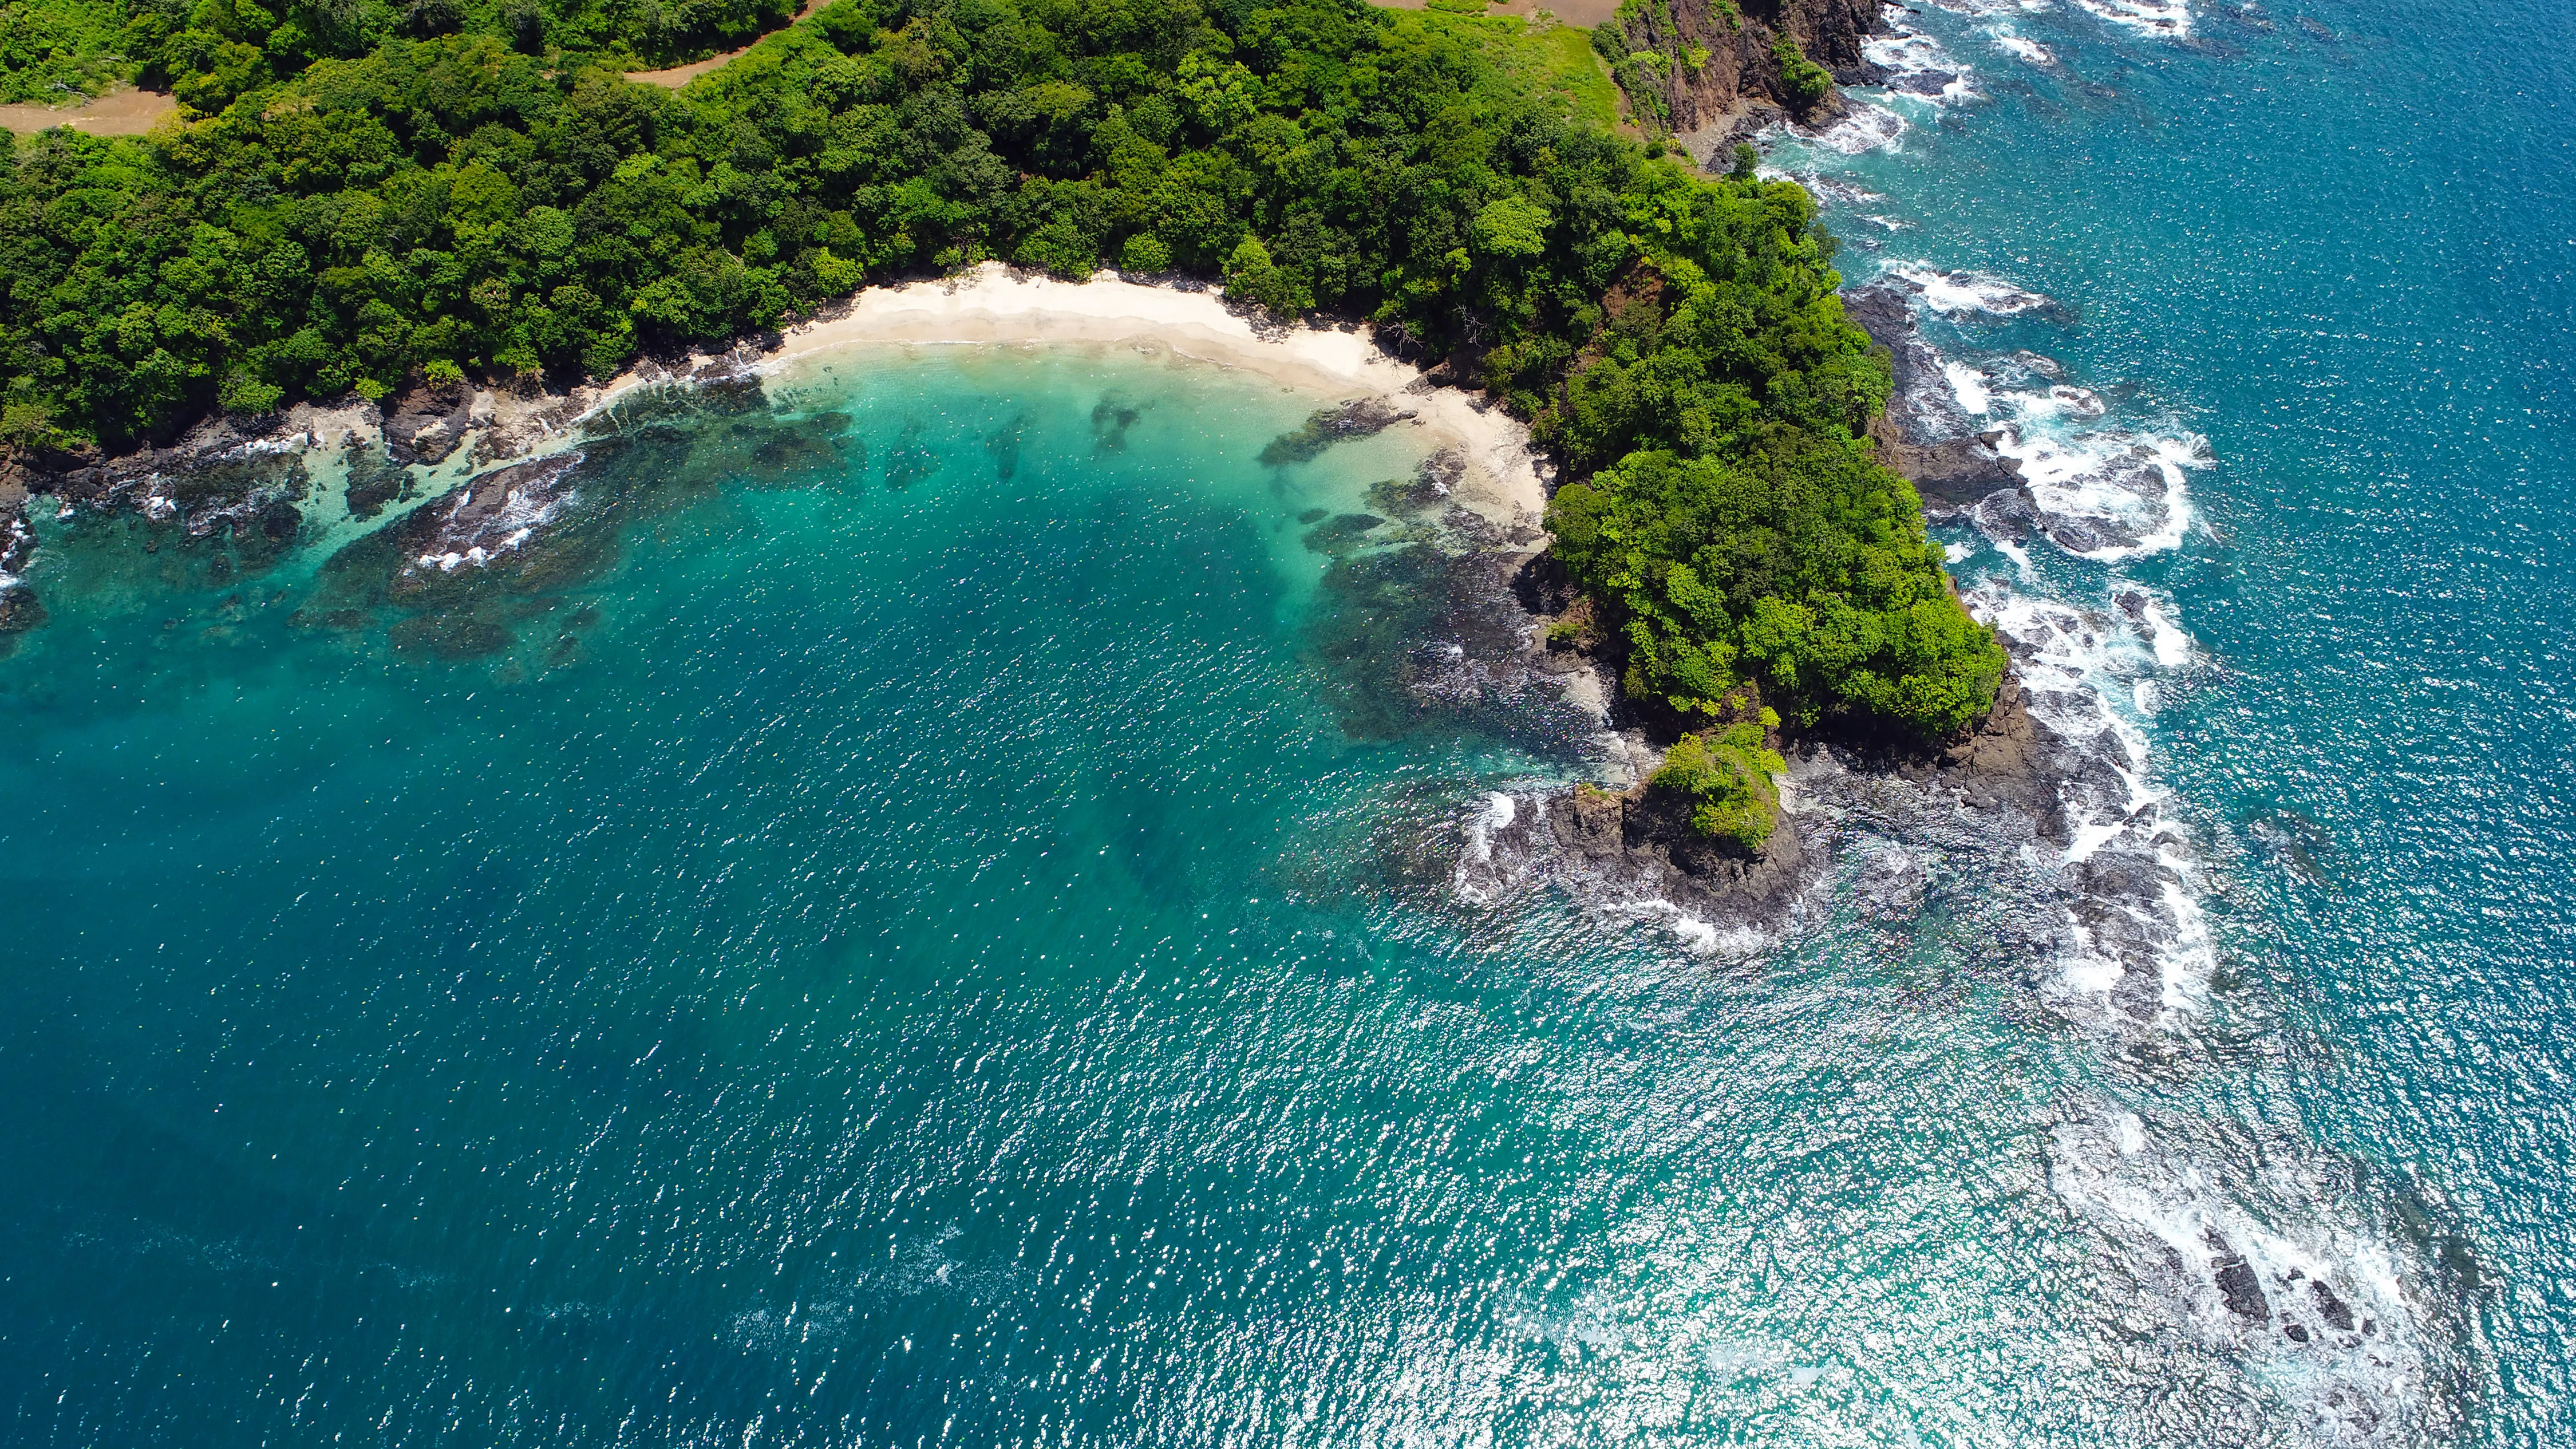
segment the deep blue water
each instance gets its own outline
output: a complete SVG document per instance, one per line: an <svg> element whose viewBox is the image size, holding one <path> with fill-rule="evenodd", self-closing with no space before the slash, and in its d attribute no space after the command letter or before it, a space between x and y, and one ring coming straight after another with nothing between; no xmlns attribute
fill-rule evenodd
<svg viewBox="0 0 2576 1449"><path fill-rule="evenodd" d="M1538 891L1481 904L1451 886L1461 827L1487 794L1598 768L1549 730L1407 712L1385 666L1425 629L1405 573L1364 595L1328 583L1330 524L1420 457L1403 429L1279 470L1256 455L1313 404L1242 376L1120 353L874 352L735 418L672 402L607 441L556 566L422 600L380 599L326 487L309 511L332 539L228 573L137 519L51 521L34 569L54 618L0 665L0 854L13 902L0 952L0 1438L23 1444L2046 1444L2565 1443L2569 1392L2569 813L2567 375L2575 238L2566 63L2523 14L2492 10L2199 12L2180 42L2065 8L1911 19L1970 72L1971 100L1909 103L1892 149L1779 145L1773 161L1869 191L1831 205L1849 273L1954 268L2057 306L1925 313L1927 333L2002 418L2074 459L2166 439L2188 493L2174 540L2103 558L1945 525L1979 607L2062 624L2054 657L2130 733L2183 882L2169 1010L2143 1027L2098 1010L2085 959L2051 936L2073 889L2054 860L1855 811L1817 929L1744 959ZM2046 354L2104 415L2045 412L2020 350ZM2260 1281L2260 1322L2225 1306L2210 1232ZM2053 498L2128 508L2079 467ZM2339 1333L2307 1282L2328 1279L2356 1325Z"/></svg>
<svg viewBox="0 0 2576 1449"><path fill-rule="evenodd" d="M2570 1409L2570 993L2576 946L2568 760L2576 757L2568 630L2575 617L2568 369L2576 306L2576 82L2556 19L2511 6L2193 8L2189 41L2151 40L2081 10L1926 12L1916 24L1972 69L1980 100L1940 107L1891 102L1912 124L1890 150L1790 152L1878 195L1831 205L1853 278L1917 260L2047 294L2066 311L1930 316L1944 353L1983 367L2034 348L2112 399L2108 418L2057 432L2119 427L2205 436L2213 465L2188 476L2197 525L2179 549L2091 567L2042 556L2026 587L2085 602L2132 578L2167 593L2196 653L2168 678L2151 726L2157 770L2197 820L2216 867L2212 910L2232 989L2219 994L2234 1080L2210 1087L2215 1108L2304 1137L2448 1207L2433 1248L2466 1311L2466 1437L2496 1443L2560 1443L2576 1432ZM2044 45L2050 64L2007 52L1999 32Z"/></svg>

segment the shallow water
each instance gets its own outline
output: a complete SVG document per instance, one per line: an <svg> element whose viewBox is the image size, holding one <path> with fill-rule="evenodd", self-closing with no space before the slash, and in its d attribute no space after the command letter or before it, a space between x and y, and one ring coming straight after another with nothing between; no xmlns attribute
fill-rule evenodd
<svg viewBox="0 0 2576 1449"><path fill-rule="evenodd" d="M2176 442L2185 508L2058 468L2063 516L2163 509L2108 553L1950 524L1963 580L2028 642L2149 808L2092 849L2164 851L2181 894L2156 925L2169 992L2152 1022L2107 1008L2098 963L2064 925L2082 882L2024 839L1845 777L1810 782L1843 864L1797 934L1743 960L1655 913L1604 916L1544 891L1462 896L1453 866L1488 797L1597 768L1537 704L1426 715L1396 684L1430 582L1357 525L1425 450L1406 428L1281 469L1257 458L1313 404L1243 376L1116 351L949 348L852 354L761 399L646 399L597 440L551 550L401 586L393 532L223 564L133 520L53 520L31 573L54 617L0 665L0 853L17 903L0 944L0 1397L10 1442L1892 1444L2550 1443L2564 1438L2567 1108L2564 703L2563 379L2565 123L2468 14L2446 32L2317 11L2332 34L2193 11L2188 46L2077 8L1921 17L1986 99L1894 103L1896 150L1778 149L1876 195L1833 203L1855 279L1884 263L1974 274L1926 328L2049 457L2110 456L2113 433ZM2049 356L2103 411L2055 404L2015 350ZM327 469L306 511L352 538Z"/></svg>

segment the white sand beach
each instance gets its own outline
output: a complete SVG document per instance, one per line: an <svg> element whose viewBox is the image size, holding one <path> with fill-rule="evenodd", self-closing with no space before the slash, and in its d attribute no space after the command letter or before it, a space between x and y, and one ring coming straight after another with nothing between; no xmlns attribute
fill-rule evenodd
<svg viewBox="0 0 2576 1449"><path fill-rule="evenodd" d="M785 374L820 353L851 346L895 343L1121 345L1249 370L1328 401L1383 396L1416 415L1412 423L1465 454L1469 470L1456 495L1461 503L1502 523L1536 523L1545 510L1546 492L1526 427L1500 409L1460 389L1422 385L1422 372L1378 349L1364 326L1346 330L1299 326L1258 328L1215 293L1131 283L1108 271L1082 283L1015 274L995 262L958 277L864 290L840 314L789 329L783 345L756 364L763 374Z"/></svg>

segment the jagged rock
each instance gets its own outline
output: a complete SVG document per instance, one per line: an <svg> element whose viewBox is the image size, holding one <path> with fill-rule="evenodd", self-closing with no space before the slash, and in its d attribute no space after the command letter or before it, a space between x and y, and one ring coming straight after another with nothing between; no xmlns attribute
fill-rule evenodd
<svg viewBox="0 0 2576 1449"><path fill-rule="evenodd" d="M1971 508L2000 490L2018 488L2022 481L2014 464L1995 450L2004 433L1984 430L1957 405L1936 354L1924 343L1906 290L1882 281L1844 294L1845 314L1891 353L1894 386L1887 411L1871 422L1868 433L1884 463L1914 483L1928 511Z"/></svg>
<svg viewBox="0 0 2576 1449"><path fill-rule="evenodd" d="M1803 103L1787 88L1772 47L1774 35L1785 31L1807 57L1848 85L1875 81L1878 69L1863 55L1863 41L1884 23L1874 0L1787 0L1776 7L1713 7L1708 0L1674 0L1668 5L1636 8L1615 21L1632 49L1654 51L1682 62L1663 69L1657 99L1669 112L1671 131L1686 138L1691 150L1706 159L1733 143L1735 137L1785 115L1816 121L1842 112L1840 93L1831 90L1814 103ZM1706 57L1695 69L1687 61L1695 53Z"/></svg>
<svg viewBox="0 0 2576 1449"><path fill-rule="evenodd" d="M476 394L460 385L441 389L417 388L397 397L382 426L387 446L397 462L436 463L451 455L473 425L473 408Z"/></svg>
<svg viewBox="0 0 2576 1449"><path fill-rule="evenodd" d="M2316 1300L2319 1314L2329 1326L2339 1331L2350 1332L2355 1328L2355 1317L2351 1310L2323 1280L2315 1280L2310 1285L2312 1295Z"/></svg>
<svg viewBox="0 0 2576 1449"><path fill-rule="evenodd" d="M2269 1321L2270 1307L2256 1273L2244 1257L2236 1252L2215 1230L2205 1230L2205 1239L2213 1252L2214 1281L2228 1309L2239 1316L2256 1321Z"/></svg>

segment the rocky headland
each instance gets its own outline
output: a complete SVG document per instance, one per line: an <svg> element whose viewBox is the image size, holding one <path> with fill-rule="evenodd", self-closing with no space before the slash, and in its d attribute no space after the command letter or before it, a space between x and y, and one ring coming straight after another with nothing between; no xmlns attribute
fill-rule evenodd
<svg viewBox="0 0 2576 1449"><path fill-rule="evenodd" d="M1683 137L1700 154L1780 120L1821 121L1840 114L1844 104L1834 87L1797 74L1799 57L1819 68L1834 83L1867 85L1879 77L1863 50L1865 39L1885 27L1874 0L1761 0L1740 6L1730 0L1660 0L1656 4L1625 7L1601 28L1613 35L1604 51L1622 49L1635 60L1613 63L1635 118Z"/></svg>

